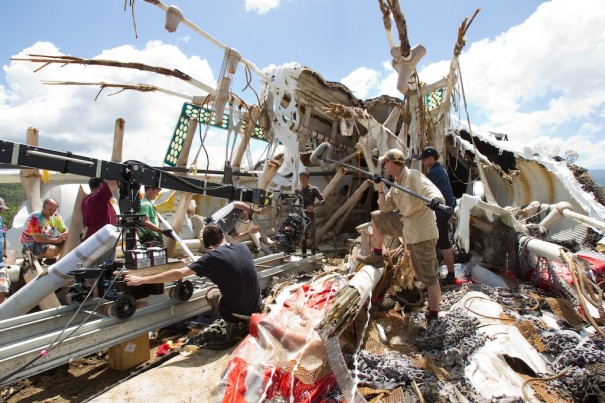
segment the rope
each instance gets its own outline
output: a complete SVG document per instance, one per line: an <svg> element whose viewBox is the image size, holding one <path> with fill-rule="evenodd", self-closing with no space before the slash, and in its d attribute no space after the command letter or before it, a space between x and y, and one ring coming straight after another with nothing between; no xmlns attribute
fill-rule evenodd
<svg viewBox="0 0 605 403"><path fill-rule="evenodd" d="M531 400L527 394L526 395L525 388L526 386L533 382L542 381L547 381L556 379L561 377L567 373L571 368L571 366L568 366L568 367L564 369L560 372L550 377L540 378L532 378L525 380L521 386L521 390L524 398L524 401L531 401Z"/></svg>
<svg viewBox="0 0 605 403"><path fill-rule="evenodd" d="M131 11L133 27L134 29L135 39L138 39L138 35L136 23L135 14L134 12L135 2L134 0L125 0L124 3L124 10L125 12L128 4L131 8Z"/></svg>
<svg viewBox="0 0 605 403"><path fill-rule="evenodd" d="M492 319L504 321L510 321L514 322L517 320L510 318L512 319L507 319L499 317L494 317L477 312L471 309L470 308L467 304L474 299L480 299L488 301L499 305L501 306L503 305L499 303L491 300L491 299L480 296L471 296L463 304L464 308L473 313L477 315L488 319Z"/></svg>
<svg viewBox="0 0 605 403"><path fill-rule="evenodd" d="M568 266L568 268L572 276L573 282L578 295L578 299L583 310L583 314L588 321L601 336L601 337L605 338L605 333L598 325L590 313L586 304L587 299L585 295L582 291L580 283L583 281L583 276L586 276L585 273L580 273L580 265L572 260L568 253L561 249L561 256L562 258ZM601 304L600 309L602 312L602 297L600 303Z"/></svg>
<svg viewBox="0 0 605 403"><path fill-rule="evenodd" d="M387 31L391 31L392 27L389 8L380 0L379 1L379 7L382 13L382 18L384 26Z"/></svg>
<svg viewBox="0 0 605 403"><path fill-rule="evenodd" d="M462 98L464 103L465 111L466 116L469 129L470 136L476 156L478 156L479 153L472 134L472 130L465 93L460 63L459 62L457 67L460 79L460 83L462 92ZM489 202L495 202L495 199L492 193L486 179L485 183L483 180L485 175L483 172L483 169L481 165L481 161L477 161L477 167L479 171L480 177L484 183L484 193Z"/></svg>

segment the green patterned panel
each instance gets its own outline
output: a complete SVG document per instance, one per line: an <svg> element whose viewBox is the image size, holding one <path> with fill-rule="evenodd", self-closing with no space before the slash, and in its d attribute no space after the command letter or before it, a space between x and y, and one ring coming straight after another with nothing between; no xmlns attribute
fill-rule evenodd
<svg viewBox="0 0 605 403"><path fill-rule="evenodd" d="M190 121L193 119L197 120L198 124L207 124L224 129L227 129L229 124L229 115L224 113L222 123L216 124L215 115L210 109L200 107L196 105L188 103L184 103L181 113L164 159L164 164L172 167L176 166L178 160L182 151L183 147L188 131Z"/></svg>
<svg viewBox="0 0 605 403"><path fill-rule="evenodd" d="M440 105L443 100L444 92L445 94L445 90L444 88L440 88L430 93L425 96L425 100L427 107L428 110L432 110L436 108Z"/></svg>
<svg viewBox="0 0 605 403"><path fill-rule="evenodd" d="M223 129L227 129L229 125L229 116L226 112L221 123L217 124L215 120L215 115L211 109L203 108L190 103L184 103L181 113L164 159L164 165L175 167L179 158L188 132L190 120L194 119L197 120L198 124L209 125ZM252 138L259 140L267 141L264 137L262 127L256 127L253 132ZM245 130L245 121L240 128L240 134Z"/></svg>

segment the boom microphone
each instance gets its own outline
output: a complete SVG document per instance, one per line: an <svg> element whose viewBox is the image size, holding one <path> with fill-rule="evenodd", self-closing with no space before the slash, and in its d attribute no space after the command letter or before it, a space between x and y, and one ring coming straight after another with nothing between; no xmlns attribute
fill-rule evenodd
<svg viewBox="0 0 605 403"><path fill-rule="evenodd" d="M332 150L332 146L327 142L324 142L319 145L313 152L310 157L310 162L315 165L326 158Z"/></svg>
<svg viewBox="0 0 605 403"><path fill-rule="evenodd" d="M368 177L373 177L372 173L363 170L357 167L338 161L333 160L327 156L332 151L332 147L329 143L325 142L317 147L310 156L310 163L317 164L320 162L329 162L338 165L355 172L358 172ZM432 200L425 196L415 192L398 184L381 177L379 177L381 182L385 183L388 187L394 187L398 189L430 204ZM440 204L434 207L451 214L453 213L453 208L444 204Z"/></svg>

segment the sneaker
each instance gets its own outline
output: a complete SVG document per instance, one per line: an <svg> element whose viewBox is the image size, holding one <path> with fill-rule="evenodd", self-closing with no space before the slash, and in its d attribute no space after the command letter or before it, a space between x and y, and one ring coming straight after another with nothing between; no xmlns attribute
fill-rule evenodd
<svg viewBox="0 0 605 403"><path fill-rule="evenodd" d="M48 266L55 264L57 260L56 258L45 258L42 263Z"/></svg>
<svg viewBox="0 0 605 403"><path fill-rule="evenodd" d="M357 262L367 265L371 265L376 267L380 267L384 265L384 260L382 255L378 255L372 251L367 255L361 255L356 258Z"/></svg>
<svg viewBox="0 0 605 403"><path fill-rule="evenodd" d="M456 280L455 273L449 271L445 278L440 279L440 284L443 286L452 285L456 283Z"/></svg>

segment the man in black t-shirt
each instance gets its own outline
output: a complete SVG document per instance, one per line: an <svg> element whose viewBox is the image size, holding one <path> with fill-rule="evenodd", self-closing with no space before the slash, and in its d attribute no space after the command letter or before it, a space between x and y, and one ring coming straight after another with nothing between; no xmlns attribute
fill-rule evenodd
<svg viewBox="0 0 605 403"><path fill-rule="evenodd" d="M209 289L206 296L207 300L213 311L227 322L240 322L246 320L254 313L260 312L262 303L259 284L255 265L251 253L245 245L237 243L225 243L223 232L217 225L209 224L204 228L202 237L205 245L212 248L196 261L183 268L175 269L149 276L142 277L131 274L124 276L127 286L134 286L175 281L194 274L211 280L216 286Z"/></svg>

